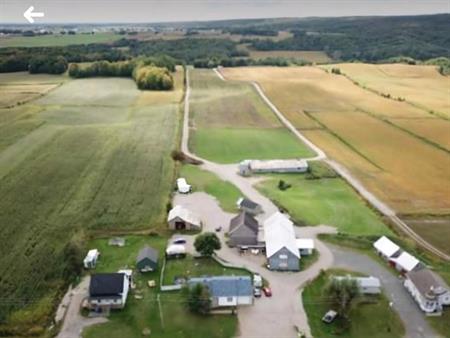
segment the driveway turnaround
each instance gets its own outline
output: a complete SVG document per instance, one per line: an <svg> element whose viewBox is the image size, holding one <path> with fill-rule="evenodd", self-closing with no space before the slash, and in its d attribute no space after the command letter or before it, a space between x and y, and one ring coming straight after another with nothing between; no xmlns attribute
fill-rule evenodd
<svg viewBox="0 0 450 338"><path fill-rule="evenodd" d="M243 267L255 273L261 274L269 283L273 293L272 298L267 298L263 295L260 299L255 299L254 306L242 307L238 309L239 326L240 330L237 337L244 338L291 338L296 337L296 326L309 337L311 337L310 330L301 300L300 289L309 281L315 278L321 270L331 267L333 263L333 256L329 249L315 237L320 233L334 233L336 229L328 226L302 227L295 227L296 235L308 238L314 238L319 257L317 261L306 270L298 272L277 272L271 271L264 267L265 255L239 254L237 249L229 248L225 243L226 239L224 234L228 228L230 219L235 215L223 211L214 197L202 192L197 192L189 195L176 195L173 202L187 207L194 212L200 215L204 225L202 231L215 232L215 228L221 226L223 230L217 233L222 243L222 248L217 253L218 258L222 261L237 267ZM196 253L192 244L194 236L183 235L187 240L186 248L192 254ZM271 210L276 210L276 206L271 206Z"/></svg>
<svg viewBox="0 0 450 338"><path fill-rule="evenodd" d="M397 312L402 320L406 331L406 337L411 338L438 338L428 324L423 313L403 286L400 277L395 275L395 271L388 266L383 266L369 257L351 250L347 250L327 243L334 256L334 267L343 268L350 270L359 272L379 278L381 281L384 292L391 302L393 307Z"/></svg>

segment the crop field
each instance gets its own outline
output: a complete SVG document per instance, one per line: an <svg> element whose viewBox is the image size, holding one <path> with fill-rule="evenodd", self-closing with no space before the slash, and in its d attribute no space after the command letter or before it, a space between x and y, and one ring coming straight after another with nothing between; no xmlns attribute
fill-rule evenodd
<svg viewBox="0 0 450 338"><path fill-rule="evenodd" d="M334 159L346 166L372 192L401 214L447 214L450 210L450 202L448 196L450 156L444 148L448 143L446 132L448 122L408 103L385 98L355 85L345 77L328 73L315 67L280 68L268 67L250 67L248 68L228 68L223 70L224 75L232 80L258 81L268 96L293 124ZM430 236L430 241L444 250L449 250L441 241L436 241L434 236ZM302 110L310 120L321 126L312 128L305 116L297 117ZM429 228L434 230L431 222Z"/></svg>
<svg viewBox="0 0 450 338"><path fill-rule="evenodd" d="M331 62L332 60L325 52L321 51L284 51L280 50L268 51L264 51L250 50L249 53L251 58L258 59L266 58L271 57L282 57L286 58L299 59L310 62L320 64Z"/></svg>
<svg viewBox="0 0 450 338"><path fill-rule="evenodd" d="M435 66L430 66L398 64L385 64L377 65L357 63L339 64L331 66L323 66L327 68L337 67L345 74L360 84L383 94L389 94L395 98L403 98L407 101L411 102L427 110L450 117L450 101L448 98L450 94L449 86L450 80L448 76L444 76L440 74Z"/></svg>
<svg viewBox="0 0 450 338"><path fill-rule="evenodd" d="M108 43L116 41L123 37L122 35L110 33L97 33L93 34L85 34L67 35L69 34L62 35L58 34L50 35L43 35L31 37L18 36L10 37L4 37L0 38L0 47L35 47L60 46L99 43Z"/></svg>
<svg viewBox="0 0 450 338"><path fill-rule="evenodd" d="M283 127L274 114L260 98L251 85L233 82L225 82L221 80L211 70L193 70L191 74L191 83L192 87L190 124L191 130L190 147L200 156L221 163L233 163L250 158L255 159L290 158L312 156L312 151L294 137L288 130Z"/></svg>
<svg viewBox="0 0 450 338"><path fill-rule="evenodd" d="M174 149L178 127L181 90L175 90L166 102L157 97L152 105L152 96L137 90L133 81L125 79L97 79L69 81L42 98L25 105L2 111L0 122L0 129L11 130L7 135L0 133L0 191L0 224L4 225L0 237L0 293L15 299L23 299L25 304L46 294L49 289L57 289L62 283L67 263L66 252L67 245L83 231L121 231L129 229L161 229L164 225L166 207L173 184L174 165L169 153ZM5 313L9 311L8 303L4 301L0 307L0 318L4 319ZM182 86L182 71L176 74L176 86ZM35 127L28 130L24 127L28 122Z"/></svg>
<svg viewBox="0 0 450 338"><path fill-rule="evenodd" d="M23 72L16 73L6 73L0 74L0 91L2 94L0 97L0 109L3 108L12 107L20 103L24 103L41 96L60 85L66 79L62 76L56 75L47 75L39 74L33 75Z"/></svg>

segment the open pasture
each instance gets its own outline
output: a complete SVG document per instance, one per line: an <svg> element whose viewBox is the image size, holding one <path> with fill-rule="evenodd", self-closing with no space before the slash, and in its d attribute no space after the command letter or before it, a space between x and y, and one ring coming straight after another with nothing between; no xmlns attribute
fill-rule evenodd
<svg viewBox="0 0 450 338"><path fill-rule="evenodd" d="M395 98L400 97L429 111L433 111L447 117L450 117L450 78L439 73L436 66L396 64L385 64L377 65L358 63L348 63L326 66L323 67L329 69L335 67L339 68L343 73L360 84L383 94L389 94Z"/></svg>
<svg viewBox="0 0 450 338"><path fill-rule="evenodd" d="M30 37L18 36L4 37L0 38L0 47L36 47L59 46L86 44L97 43L110 43L124 37L122 35L111 33L80 34L72 35L65 34L65 35L58 34L48 35L43 35Z"/></svg>
<svg viewBox="0 0 450 338"><path fill-rule="evenodd" d="M221 163L232 163L248 158L260 159L275 158L287 158L311 156L313 152L299 141L285 129L275 115L261 99L251 85L242 83L221 81L211 70L192 70L191 75L192 94L190 104L190 120L191 132L190 147L202 157Z"/></svg>
<svg viewBox="0 0 450 338"><path fill-rule="evenodd" d="M176 147L181 91L175 89L170 97L164 92L165 101L155 95L154 104L147 94L144 100L132 80L118 79L71 80L42 99L28 104L1 112L8 118L0 119L0 129L4 127L10 130L9 144L0 150L0 224L4 225L0 239L0 293L15 299L38 299L62 284L67 266L66 246L81 233L88 231L112 232L133 229L152 229L156 231L163 229L167 202L172 188L174 165L169 153ZM0 307L0 320L10 311L10 303L5 302ZM27 122L38 124L31 132L24 131L22 125ZM6 136L0 133L0 145Z"/></svg>

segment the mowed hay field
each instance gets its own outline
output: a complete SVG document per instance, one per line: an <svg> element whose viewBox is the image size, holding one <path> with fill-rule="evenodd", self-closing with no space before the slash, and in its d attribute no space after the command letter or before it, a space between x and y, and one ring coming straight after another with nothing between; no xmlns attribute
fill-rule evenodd
<svg viewBox="0 0 450 338"><path fill-rule="evenodd" d="M285 51L281 50L265 51L249 50L250 57L256 59L260 59L272 57L281 57L285 58L298 59L318 64L331 62L332 60L325 52L321 51L295 51L287 50Z"/></svg>
<svg viewBox="0 0 450 338"><path fill-rule="evenodd" d="M221 163L235 163L245 159L262 159L307 157L313 155L312 151L294 137L280 122L275 115L262 100L251 85L243 83L222 81L212 70L190 70L190 79L192 90L190 101L190 147L195 153L204 158Z"/></svg>
<svg viewBox="0 0 450 338"><path fill-rule="evenodd" d="M433 111L447 117L450 117L450 77L441 75L437 70L436 66L398 64L382 64L378 65L358 63L348 63L322 67L329 69L335 67L340 69L340 71L363 86L384 94L390 94L391 97L404 99L421 107L429 111Z"/></svg>
<svg viewBox="0 0 450 338"><path fill-rule="evenodd" d="M420 119L423 124L431 128L437 124L442 131L443 120L407 103L388 99L359 87L343 76L333 75L315 67L276 68L272 67L226 68L222 72L229 79L259 82L270 99L294 124L300 130L330 156L345 165L362 183L399 213L446 214L450 212L449 186L450 182L450 157L448 152L432 144L421 135L415 135L413 130L403 130L391 122L393 118L406 121ZM433 243L448 251L446 240L434 240ZM430 134L439 134L433 130ZM306 114L310 121L304 119Z"/></svg>
<svg viewBox="0 0 450 338"><path fill-rule="evenodd" d="M69 81L39 100L10 110L1 110L0 128L10 130L5 143L4 134L0 132L0 143L5 145L0 151L0 222L2 229L0 236L0 291L4 300L0 306L0 320L4 320L7 312L17 305L37 304L41 297L61 286L68 270L68 247L86 231L122 231L130 229L153 229L157 231L163 228L167 202L172 188L174 165L169 153L176 147L179 113L179 105L183 92L182 88L183 76L181 71L176 74L176 89L169 94L140 92L133 81L128 79L102 78ZM22 123L35 123L39 126L28 132L23 130ZM50 314L51 306L42 315ZM27 327L27 323L22 323L17 327ZM24 319L33 316L15 316Z"/></svg>

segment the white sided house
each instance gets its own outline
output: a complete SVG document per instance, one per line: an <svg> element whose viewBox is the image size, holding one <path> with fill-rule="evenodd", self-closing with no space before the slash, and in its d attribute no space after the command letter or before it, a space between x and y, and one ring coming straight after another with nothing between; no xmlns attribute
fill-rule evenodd
<svg viewBox="0 0 450 338"><path fill-rule="evenodd" d="M86 256L83 261L84 266L86 269L90 269L95 268L98 258L100 254L98 250L96 249L93 249L89 250Z"/></svg>
<svg viewBox="0 0 450 338"><path fill-rule="evenodd" d="M273 270L298 271L299 267L300 254L297 245L293 223L287 216L279 212L276 212L265 221L263 225L266 249L266 255L268 263L268 267Z"/></svg>
<svg viewBox="0 0 450 338"><path fill-rule="evenodd" d="M202 225L201 221L198 215L192 212L186 208L180 205L178 205L171 209L167 219L170 229L175 230L200 230Z"/></svg>
<svg viewBox="0 0 450 338"><path fill-rule="evenodd" d="M305 173L308 169L308 164L306 160L300 159L289 159L285 160L245 160L239 163L239 173L243 176L248 176L254 173Z"/></svg>
<svg viewBox="0 0 450 338"><path fill-rule="evenodd" d="M422 311L429 314L433 313L437 314L441 314L443 306L447 306L450 305L450 293L449 289L442 280L431 271L425 268L420 270L406 273L406 278L404 282L405 287L417 303Z"/></svg>
<svg viewBox="0 0 450 338"><path fill-rule="evenodd" d="M400 247L385 236L381 236L373 245L378 254L383 258L387 260L388 260L395 255L400 252Z"/></svg>
<svg viewBox="0 0 450 338"><path fill-rule="evenodd" d="M93 274L90 279L88 303L91 309L100 310L121 309L125 306L128 294L130 282L126 273L101 273L99 274Z"/></svg>

